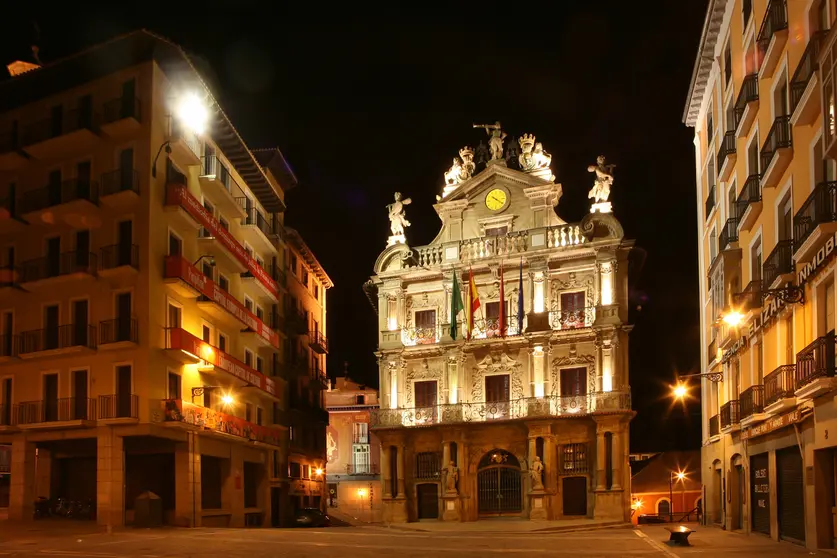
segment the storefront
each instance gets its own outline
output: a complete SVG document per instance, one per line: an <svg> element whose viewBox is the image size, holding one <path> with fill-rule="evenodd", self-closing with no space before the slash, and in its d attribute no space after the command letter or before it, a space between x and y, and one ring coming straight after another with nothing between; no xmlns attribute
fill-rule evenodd
<svg viewBox="0 0 837 558"><path fill-rule="evenodd" d="M764 453L755 455L750 458L751 496L750 500L751 504L751 521L752 531L765 534L770 536L770 492L769 457L768 453Z"/></svg>
<svg viewBox="0 0 837 558"><path fill-rule="evenodd" d="M803 460L799 446L792 446L776 452L779 535L781 539L804 544L805 540L804 474Z"/></svg>

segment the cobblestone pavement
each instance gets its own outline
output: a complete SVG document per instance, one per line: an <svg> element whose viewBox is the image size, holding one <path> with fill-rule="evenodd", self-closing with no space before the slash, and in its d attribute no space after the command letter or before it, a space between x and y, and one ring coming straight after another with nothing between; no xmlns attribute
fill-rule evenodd
<svg viewBox="0 0 837 558"><path fill-rule="evenodd" d="M756 556L763 558L778 556L808 555L808 551L796 546L702 528L693 535L694 546L684 549L667 547L663 542L668 534L660 527L553 533L543 532L511 533L467 532L449 533L412 532L381 527L353 527L322 529L198 529L121 530L111 534L91 532L91 526L69 525L54 529L8 529L12 524L0 522L0 556L85 556L100 558L222 557L226 558L267 556L337 558L389 555L401 558L427 558L431 556L456 556L481 557L497 555L620 557L677 557L698 554L709 556Z"/></svg>

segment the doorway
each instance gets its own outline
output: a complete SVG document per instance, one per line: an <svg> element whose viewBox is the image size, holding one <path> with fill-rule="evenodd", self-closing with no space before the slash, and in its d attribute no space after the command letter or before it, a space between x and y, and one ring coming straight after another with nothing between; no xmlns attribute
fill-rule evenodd
<svg viewBox="0 0 837 558"><path fill-rule="evenodd" d="M478 511L481 516L517 515L522 511L522 492L521 471L518 459L513 455L503 450L496 449L486 453L479 463L477 477Z"/></svg>
<svg viewBox="0 0 837 558"><path fill-rule="evenodd" d="M27 352L34 350L44 350L57 349L59 346L59 305L49 305L44 308L44 316L43 347L26 347L23 349Z"/></svg>
<svg viewBox="0 0 837 558"><path fill-rule="evenodd" d="M90 419L95 417L87 417L88 387L88 370L76 370L72 372L72 393L73 395L71 409L72 413L71 420Z"/></svg>
<svg viewBox="0 0 837 558"><path fill-rule="evenodd" d="M44 422L59 421L58 412L59 401L58 398L58 374L45 374L43 377L43 418Z"/></svg>
<svg viewBox="0 0 837 558"><path fill-rule="evenodd" d="M116 418L124 418L135 417L136 413L133 408L132 383L132 369L131 365L121 365L116 368Z"/></svg>
<svg viewBox="0 0 837 558"><path fill-rule="evenodd" d="M132 292L124 292L116 295L116 341L134 341L132 322Z"/></svg>
<svg viewBox="0 0 837 558"><path fill-rule="evenodd" d="M61 248L60 237L54 237L46 240L46 277L55 277L59 275L61 270L60 259L61 259L60 250Z"/></svg>
<svg viewBox="0 0 837 558"><path fill-rule="evenodd" d="M583 516L587 515L587 477L565 477L562 479L563 505L563 516Z"/></svg>
<svg viewBox="0 0 837 558"><path fill-rule="evenodd" d="M73 339L72 346L87 346L89 341L88 336L88 325L89 319L88 300L77 300L72 302L72 307Z"/></svg>
<svg viewBox="0 0 837 558"><path fill-rule="evenodd" d="M433 483L417 484L418 519L438 519L439 513L438 484Z"/></svg>
<svg viewBox="0 0 837 558"><path fill-rule="evenodd" d="M281 487L271 487L270 492L271 518L271 527L281 527Z"/></svg>

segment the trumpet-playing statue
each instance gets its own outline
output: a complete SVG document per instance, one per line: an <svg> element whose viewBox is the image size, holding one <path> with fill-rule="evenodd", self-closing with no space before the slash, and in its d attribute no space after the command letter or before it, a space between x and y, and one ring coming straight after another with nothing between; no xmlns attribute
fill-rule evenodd
<svg viewBox="0 0 837 558"><path fill-rule="evenodd" d="M609 213L612 209L609 197L614 178L612 172L616 165L612 164L606 164L604 155L597 156L597 164L588 166L588 172L594 172L596 176L593 187L588 194L588 198L593 198L594 202L591 208L591 212Z"/></svg>
<svg viewBox="0 0 837 558"><path fill-rule="evenodd" d="M488 124L480 125L474 124L473 128L484 128L489 137L489 148L491 152L491 159L496 160L503 159L503 142L507 135L506 133L501 130L501 122L497 121L493 124Z"/></svg>

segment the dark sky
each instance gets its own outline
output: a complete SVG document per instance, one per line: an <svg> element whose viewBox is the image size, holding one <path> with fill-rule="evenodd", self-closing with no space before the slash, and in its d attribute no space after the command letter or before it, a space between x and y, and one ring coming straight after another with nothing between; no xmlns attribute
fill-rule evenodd
<svg viewBox="0 0 837 558"><path fill-rule="evenodd" d="M361 289L389 235L385 207L396 189L410 196L408 242L423 246L436 235L440 223L432 207L452 157L465 145L474 145L485 136L470 124L500 120L510 136L533 132L553 156L553 170L565 193L556 211L569 222L579 221L587 210L591 179L585 168L601 153L617 165L612 199L616 215L638 247L632 257L632 301L636 326L631 336L630 377L637 416L633 423L632 450L697 447L700 440L698 405L692 403L688 421L678 408L669 414L668 386L676 372L697 372L700 363L693 132L680 123L707 0L650 0L646 2L563 0L550 12L547 3L451 4L431 17L382 20L383 14L345 17L329 12L328 3L310 3L310 13L296 13L268 2L172 3L164 10L145 3L67 3L68 8L29 8L21 1L0 23L0 48L5 60L26 55L36 31L42 59L46 62L142 26L173 40L211 65L217 97L250 147L280 146L300 179L300 187L289 195L286 222L300 231L336 284L328 296L329 370L336 373L347 361L353 377L375 383L376 319Z"/></svg>

